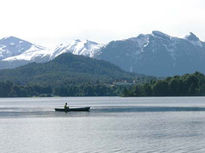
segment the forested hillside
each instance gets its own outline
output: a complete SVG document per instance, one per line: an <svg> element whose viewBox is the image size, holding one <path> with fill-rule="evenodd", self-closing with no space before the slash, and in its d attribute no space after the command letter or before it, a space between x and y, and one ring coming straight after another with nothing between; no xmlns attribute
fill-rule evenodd
<svg viewBox="0 0 205 153"><path fill-rule="evenodd" d="M33 63L20 67L14 69L2 70L0 72L0 97L12 97L43 96L113 96L120 95L125 86L129 86L137 82L138 83L146 81L151 79L154 77L147 77L142 75L138 75L133 73L129 73L125 72L116 66L107 62L100 60L92 59L88 57L80 56L69 54L63 54L55 59L47 63Z"/></svg>
<svg viewBox="0 0 205 153"><path fill-rule="evenodd" d="M129 73L125 72L116 66L107 62L100 60L93 59L88 57L80 56L69 54L63 54L51 61L46 63L33 63L20 67L14 69L2 70L0 72L0 81L11 81L15 83L22 84L34 84L55 85L60 84L65 82L74 83L78 83L76 84L87 82L105 82L120 81L125 80L129 82L138 79L143 78L142 75L137 75L133 73Z"/></svg>

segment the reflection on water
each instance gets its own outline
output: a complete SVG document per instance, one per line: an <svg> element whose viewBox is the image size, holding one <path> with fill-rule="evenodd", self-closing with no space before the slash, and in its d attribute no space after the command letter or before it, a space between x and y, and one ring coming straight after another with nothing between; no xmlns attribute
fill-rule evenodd
<svg viewBox="0 0 205 153"><path fill-rule="evenodd" d="M103 97L99 98L95 97L92 98L89 97L85 98L69 98L69 103L71 106L92 106L91 112L70 112L66 113L53 111L55 107L63 107L64 103L68 101L68 98L28 98L0 99L0 147L1 153L67 153L69 152L74 153L78 152L87 153L107 152L120 153L129 152L133 153L140 152L144 153L153 152L166 152L170 153L177 152L186 152L201 153L205 152L205 101L205 97L157 98L133 98Z"/></svg>

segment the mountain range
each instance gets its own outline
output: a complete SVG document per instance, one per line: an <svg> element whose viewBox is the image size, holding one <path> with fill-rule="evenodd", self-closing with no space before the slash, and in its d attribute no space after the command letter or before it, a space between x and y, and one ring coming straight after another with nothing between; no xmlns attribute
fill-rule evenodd
<svg viewBox="0 0 205 153"><path fill-rule="evenodd" d="M205 73L205 42L201 41L195 34L191 33L183 38L173 37L159 31L154 31L150 34L140 34L139 36L122 40L112 41L106 44L102 44L87 40L83 41L79 40L75 40L70 43L59 44L56 48L52 49L33 44L27 41L14 37L7 37L0 40L0 69L11 68L17 67L23 65L33 62L41 63L50 61L54 59L58 56L64 53L71 53L77 55L81 55L89 57L107 61L114 64L124 70L128 72L132 72L149 75L158 76L167 76L178 75L186 73L191 73L195 71L199 71Z"/></svg>
<svg viewBox="0 0 205 153"><path fill-rule="evenodd" d="M64 53L71 53L77 55L82 55L90 57L94 57L95 54L102 45L92 41L84 40L86 41L75 40L70 43L64 44L62 43L54 49L48 49L48 48L33 44L27 41L11 36L12 37L7 37L0 40L0 69L14 68L20 66L33 62L41 63L50 61L51 60Z"/></svg>

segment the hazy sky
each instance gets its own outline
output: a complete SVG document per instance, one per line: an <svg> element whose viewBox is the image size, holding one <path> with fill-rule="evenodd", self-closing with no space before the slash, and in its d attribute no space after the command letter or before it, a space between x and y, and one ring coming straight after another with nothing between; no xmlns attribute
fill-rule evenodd
<svg viewBox="0 0 205 153"><path fill-rule="evenodd" d="M1 22L0 27L0 37L11 36L15 36L35 43L50 47L54 46L63 41L69 41L73 39L87 39L105 43L111 41L109 40L124 39L130 37L136 36L141 33L151 33L152 30L158 30L174 36L184 37L186 35L191 31L197 35L198 35L201 40L205 40L205 0L5 0L0 2L1 7L0 12L0 18Z"/></svg>

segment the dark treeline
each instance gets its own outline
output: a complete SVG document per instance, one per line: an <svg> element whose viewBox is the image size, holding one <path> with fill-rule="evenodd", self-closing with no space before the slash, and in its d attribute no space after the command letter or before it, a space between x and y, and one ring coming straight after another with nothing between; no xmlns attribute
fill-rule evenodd
<svg viewBox="0 0 205 153"><path fill-rule="evenodd" d="M95 84L87 83L75 85L63 85L54 87L50 86L48 86L42 85L44 86L36 85L18 85L8 81L5 82L0 82L0 97L21 97L46 96L94 96L115 96L120 95L124 88L118 85L118 86L102 84Z"/></svg>
<svg viewBox="0 0 205 153"><path fill-rule="evenodd" d="M182 76L179 76L169 77L163 80L155 80L148 82L150 83L145 83L140 85L136 85L132 87L124 89L122 96L204 96L205 94L205 75L201 74L203 73L196 72L192 74L186 74Z"/></svg>
<svg viewBox="0 0 205 153"><path fill-rule="evenodd" d="M205 96L205 75L196 71L195 73L191 74L187 74L180 76L169 77L163 80L152 80L147 83L139 83L135 85L131 84L126 84L104 83L99 81L93 82L80 82L82 83L70 82L65 81L62 83L53 85L51 84L41 84L37 83L27 84L21 84L13 83L10 81L4 81L0 82L0 97L21 97L44 96Z"/></svg>

